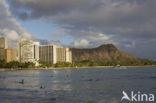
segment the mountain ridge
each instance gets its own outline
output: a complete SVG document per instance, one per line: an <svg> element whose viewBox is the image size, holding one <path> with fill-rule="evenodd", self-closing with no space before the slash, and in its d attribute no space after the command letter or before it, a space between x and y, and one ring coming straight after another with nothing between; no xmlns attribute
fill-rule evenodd
<svg viewBox="0 0 156 103"><path fill-rule="evenodd" d="M121 61L138 61L143 60L143 59L136 57L128 53L121 51L112 44L104 44L102 45L101 45L95 48L70 48L70 49L72 52L72 56L73 62L84 61L82 60L98 61L112 61L116 60Z"/></svg>

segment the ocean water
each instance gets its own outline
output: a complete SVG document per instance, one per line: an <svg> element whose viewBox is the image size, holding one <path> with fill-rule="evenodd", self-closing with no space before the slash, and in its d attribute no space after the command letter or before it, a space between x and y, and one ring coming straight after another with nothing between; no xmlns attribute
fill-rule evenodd
<svg viewBox="0 0 156 103"><path fill-rule="evenodd" d="M123 68L93 68L79 69L75 69L43 70L32 70L10 71L0 71L0 103L120 103L123 95L122 91L129 93L132 91L136 92L140 91L140 93L151 93L156 95L156 67L127 67ZM24 79L24 83L21 83L22 79ZM141 103L146 103L145 101Z"/></svg>

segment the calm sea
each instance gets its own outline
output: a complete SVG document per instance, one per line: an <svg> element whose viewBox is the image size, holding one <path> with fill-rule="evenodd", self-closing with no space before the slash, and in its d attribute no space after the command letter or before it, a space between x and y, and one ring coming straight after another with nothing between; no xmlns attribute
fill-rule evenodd
<svg viewBox="0 0 156 103"><path fill-rule="evenodd" d="M156 67L126 67L122 68L98 68L78 69L74 69L64 70L66 69L58 70L33 70L11 71L0 71L0 103L120 103L122 96L123 96L122 91L129 93L132 91L136 92L140 91L140 93L151 93L156 95ZM22 79L25 81L22 83ZM145 101L141 103L146 103Z"/></svg>

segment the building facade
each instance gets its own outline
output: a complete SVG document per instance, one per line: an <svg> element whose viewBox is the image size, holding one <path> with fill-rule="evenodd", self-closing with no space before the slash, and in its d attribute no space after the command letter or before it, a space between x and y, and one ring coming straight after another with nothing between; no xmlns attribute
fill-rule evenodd
<svg viewBox="0 0 156 103"><path fill-rule="evenodd" d="M6 49L0 49L0 58L1 60L5 60L7 62L16 61L17 59L17 53L16 49L8 48Z"/></svg>
<svg viewBox="0 0 156 103"><path fill-rule="evenodd" d="M0 60L6 60L6 50L1 48L0 49Z"/></svg>
<svg viewBox="0 0 156 103"><path fill-rule="evenodd" d="M50 45L41 45L39 48L39 54L40 62L47 62L54 63L54 64L58 62L72 62L72 54L70 50L68 49L70 48L60 47L62 46Z"/></svg>
<svg viewBox="0 0 156 103"><path fill-rule="evenodd" d="M8 48L8 39L4 37L0 37L0 47L1 49L5 49Z"/></svg>
<svg viewBox="0 0 156 103"><path fill-rule="evenodd" d="M8 48L8 39L5 37L0 37L0 60L5 60L7 62L16 61L17 59L17 53L16 49Z"/></svg>
<svg viewBox="0 0 156 103"><path fill-rule="evenodd" d="M32 62L36 64L37 67L39 65L39 61L42 62L47 62L54 63L54 64L58 62L72 62L72 53L69 48L64 47L60 46L52 45L40 45L40 43L39 42L35 42L31 40L28 40L23 38L18 41L18 58L17 57L17 51L15 49L9 48L8 47L8 43L7 38L1 37L0 40L0 60L6 60L7 62L16 61L18 59L18 61L21 62Z"/></svg>
<svg viewBox="0 0 156 103"><path fill-rule="evenodd" d="M39 50L39 54L40 62L47 62L54 63L55 65L56 61L56 46L54 45L40 45Z"/></svg>
<svg viewBox="0 0 156 103"><path fill-rule="evenodd" d="M56 58L57 62L66 62L66 48L62 47L57 47L56 50Z"/></svg>
<svg viewBox="0 0 156 103"><path fill-rule="evenodd" d="M16 49L8 48L6 50L5 48L6 56L6 62L17 61L17 53Z"/></svg>
<svg viewBox="0 0 156 103"><path fill-rule="evenodd" d="M66 48L66 62L68 62L72 63L72 51L68 48Z"/></svg>
<svg viewBox="0 0 156 103"><path fill-rule="evenodd" d="M36 64L37 67L39 64L39 42L34 42L31 40L24 39L20 39L18 42L18 58L20 62L32 62Z"/></svg>
<svg viewBox="0 0 156 103"><path fill-rule="evenodd" d="M57 47L56 50L56 61L59 62L70 62L71 64L72 60L72 52L68 49L70 48L61 47Z"/></svg>

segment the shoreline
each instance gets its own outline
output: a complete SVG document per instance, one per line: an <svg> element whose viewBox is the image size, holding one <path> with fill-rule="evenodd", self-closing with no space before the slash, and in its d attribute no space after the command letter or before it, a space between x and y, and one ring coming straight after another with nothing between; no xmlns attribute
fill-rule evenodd
<svg viewBox="0 0 156 103"><path fill-rule="evenodd" d="M65 70L74 69L83 69L96 68L94 69L99 68L105 68L103 69L108 68L116 68L129 67L156 67L156 65L147 65L143 66L91 66L77 67L55 67L43 68L39 67L35 68L36 67L32 68L0 68L0 71L11 71L24 70L56 70L67 69Z"/></svg>

